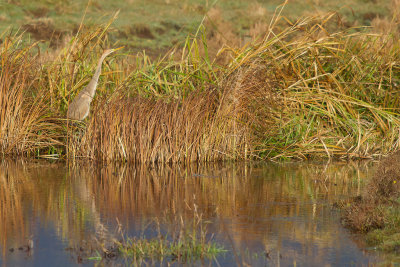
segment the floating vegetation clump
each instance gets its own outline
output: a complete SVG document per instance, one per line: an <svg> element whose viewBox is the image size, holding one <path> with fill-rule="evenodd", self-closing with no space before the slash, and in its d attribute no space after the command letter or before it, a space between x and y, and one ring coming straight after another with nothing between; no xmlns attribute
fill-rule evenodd
<svg viewBox="0 0 400 267"><path fill-rule="evenodd" d="M170 241L167 239L128 239L125 244L119 244L119 250L123 255L136 259L134 260L153 259L159 259L157 260L168 259L174 261L184 262L193 261L204 258L213 259L219 254L226 251L215 243L211 242L204 242L196 238L191 235L187 235L183 240Z"/></svg>
<svg viewBox="0 0 400 267"><path fill-rule="evenodd" d="M66 248L76 259L101 261L104 260L115 260L119 261L124 260L128 262L141 265L150 262L166 263L171 262L186 263L190 262L193 263L199 260L207 260L214 261L219 254L227 252L224 248L213 240L207 229L207 222L202 218L202 214L197 211L196 204L187 212L192 216L188 218L182 215L172 214L165 216L161 223L158 219L149 224L154 227L157 231L145 230L148 232L155 232L157 236L152 238L148 238L143 235L140 237L126 237L122 230L120 224L118 230L120 237L118 241L116 235L110 234L106 229L96 232L91 241L74 248Z"/></svg>
<svg viewBox="0 0 400 267"><path fill-rule="evenodd" d="M205 234L204 230L190 229L182 229L183 233L180 235L179 239L173 240L168 236L159 236L156 238L148 238L144 237L138 238L128 238L122 241L111 240L99 242L96 238L85 246L80 246L76 248L70 247L66 249L75 257L81 261L93 260L97 261L108 260L123 261L123 260L137 264L143 264L147 262L157 262L161 263L170 262L176 262L183 263L194 262L207 259L213 262L219 254L227 252L222 246L215 242L210 240L206 240ZM108 247L104 246L104 242L108 242Z"/></svg>
<svg viewBox="0 0 400 267"><path fill-rule="evenodd" d="M216 256L227 251L223 247L211 239L207 230L208 223L203 219L202 214L197 211L197 207L194 203L189 212L192 218L185 218L181 215L173 214L167 216L161 224L157 219L154 224L158 233L156 238L146 239L148 238L129 238L117 244L119 251L123 256L131 258L136 262L142 262L143 260L154 259L161 262L165 261L194 262L200 259L205 259L214 260ZM163 225L169 225L164 235L162 229Z"/></svg>

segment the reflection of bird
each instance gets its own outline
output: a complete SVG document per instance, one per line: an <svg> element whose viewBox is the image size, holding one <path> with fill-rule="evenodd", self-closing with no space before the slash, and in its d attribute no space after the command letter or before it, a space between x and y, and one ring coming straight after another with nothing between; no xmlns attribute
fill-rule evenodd
<svg viewBox="0 0 400 267"><path fill-rule="evenodd" d="M87 86L77 95L69 106L67 113L67 118L75 120L83 120L88 116L90 108L91 103L95 94L96 89L101 71L102 64L104 60L108 55L119 49L109 49L104 52L101 57L99 61L95 72L91 80Z"/></svg>

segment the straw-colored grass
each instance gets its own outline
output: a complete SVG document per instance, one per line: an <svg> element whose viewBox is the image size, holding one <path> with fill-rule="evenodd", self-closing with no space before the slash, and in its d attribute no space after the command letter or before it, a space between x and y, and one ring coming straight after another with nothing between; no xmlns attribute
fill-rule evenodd
<svg viewBox="0 0 400 267"><path fill-rule="evenodd" d="M271 30L260 44L250 49L238 51L237 59L232 63L231 68L243 68L254 62L259 65L268 64L268 69L277 85L279 97L283 104L279 106L281 112L274 124L277 128L276 134L265 135L264 143L260 146L266 157L289 157L306 158L312 156L331 156L364 158L384 154L398 148L399 130L399 118L398 114L399 102L396 94L398 70L399 48L398 41L388 36L359 33L355 34L339 33L328 34L324 28L328 20L315 21L307 19L298 22L284 31L276 34Z"/></svg>
<svg viewBox="0 0 400 267"><path fill-rule="evenodd" d="M37 56L30 56L29 54L31 47L18 47L21 40L17 37L6 37L5 41L1 44L0 53L0 153L3 155L15 155L28 154L33 155L37 152L44 150L48 153L52 153L54 147L60 144L57 134L57 126L52 118L47 105L47 97L44 90L37 90L39 79L40 81L40 69L36 62Z"/></svg>

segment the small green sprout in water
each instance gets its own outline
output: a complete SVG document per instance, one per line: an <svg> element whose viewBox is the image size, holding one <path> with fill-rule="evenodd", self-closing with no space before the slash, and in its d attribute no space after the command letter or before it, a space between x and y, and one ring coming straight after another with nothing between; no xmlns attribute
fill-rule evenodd
<svg viewBox="0 0 400 267"><path fill-rule="evenodd" d="M159 239L128 239L124 244L120 244L119 251L124 255L138 259L145 259L149 258L156 259L169 258L173 260L184 261L190 260L194 261L198 259L207 258L212 259L219 254L227 251L223 247L211 241L205 242L194 236L187 236L182 240L175 240L171 241L165 238Z"/></svg>
<svg viewBox="0 0 400 267"><path fill-rule="evenodd" d="M90 257L86 259L96 261L101 261L102 259L102 257L98 256L94 257Z"/></svg>

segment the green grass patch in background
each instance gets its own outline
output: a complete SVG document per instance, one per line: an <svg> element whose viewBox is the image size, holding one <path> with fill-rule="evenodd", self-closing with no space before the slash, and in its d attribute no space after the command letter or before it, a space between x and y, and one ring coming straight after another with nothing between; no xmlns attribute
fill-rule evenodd
<svg viewBox="0 0 400 267"><path fill-rule="evenodd" d="M111 41L127 46L130 51L137 52L144 50L149 54L155 57L161 55L175 44L182 44L187 36L193 33L201 23L204 17L208 17L211 31L211 25L222 32L228 43L243 44L249 35L262 34L257 27L268 25L277 6L284 2L276 0L266 2L253 0L239 1L220 0L216 1L194 0L180 1L176 0L124 1L120 0L110 1L103 0L83 1L56 1L42 0L36 1L16 0L11 2L5 2L0 5L0 32L10 28L14 30L21 29L27 32L26 38L29 34L32 39L50 41L50 45L54 48L64 45L64 40L76 34L84 16L84 27L96 27L111 17L116 11L121 10L118 19L114 22L109 34ZM375 1L352 0L345 3L334 1L291 2L286 7L282 15L293 21L303 16L323 15L332 11L338 12L338 23L336 27L347 28L361 26L370 26L385 18L389 21L398 8L388 1L379 0ZM237 41L231 39L230 32L234 34ZM225 24L223 29L217 27ZM283 22L282 27L287 26Z"/></svg>

